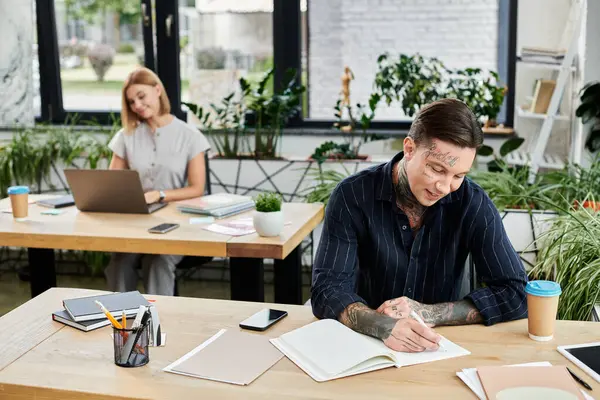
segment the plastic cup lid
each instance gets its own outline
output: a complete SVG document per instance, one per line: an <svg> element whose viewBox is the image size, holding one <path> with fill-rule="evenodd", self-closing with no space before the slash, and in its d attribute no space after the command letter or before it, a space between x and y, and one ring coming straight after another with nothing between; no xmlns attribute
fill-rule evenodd
<svg viewBox="0 0 600 400"><path fill-rule="evenodd" d="M562 292L560 285L556 282L544 280L536 280L528 282L525 289L526 293L537 296L544 297L551 297L560 295Z"/></svg>
<svg viewBox="0 0 600 400"><path fill-rule="evenodd" d="M29 188L26 186L13 186L8 188L8 193L9 195L14 194L25 194L29 193Z"/></svg>

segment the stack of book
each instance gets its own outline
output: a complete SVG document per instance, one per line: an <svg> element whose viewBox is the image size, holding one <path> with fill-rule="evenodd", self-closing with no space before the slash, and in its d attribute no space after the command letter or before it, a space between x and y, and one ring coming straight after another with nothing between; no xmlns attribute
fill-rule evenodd
<svg viewBox="0 0 600 400"><path fill-rule="evenodd" d="M181 201L175 202L178 210L185 213L191 213L211 216L217 218L222 218L234 215L254 208L255 204L251 197L227 193L219 193Z"/></svg>
<svg viewBox="0 0 600 400"><path fill-rule="evenodd" d="M534 47L523 47L520 54L519 59L520 61L553 64L560 64L565 57L566 51L562 50L551 49Z"/></svg>
<svg viewBox="0 0 600 400"><path fill-rule="evenodd" d="M139 291L133 291L129 292L119 292L102 295L63 300L63 304L64 310L55 311L52 315L53 320L73 327L86 332L111 324L108 319L95 302L97 300L103 304L115 319L121 320L123 310L127 317L136 315L141 305L148 306L150 305L146 299L141 295Z"/></svg>

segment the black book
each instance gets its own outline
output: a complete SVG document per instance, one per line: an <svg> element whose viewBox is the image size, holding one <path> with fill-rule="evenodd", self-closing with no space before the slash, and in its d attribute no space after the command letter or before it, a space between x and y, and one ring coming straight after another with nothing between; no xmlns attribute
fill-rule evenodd
<svg viewBox="0 0 600 400"><path fill-rule="evenodd" d="M63 300L63 306L73 320L78 322L106 318L105 315L95 301L102 303L114 318L120 317L123 310L127 316L136 315L138 310L141 305L148 306L151 304L137 291L131 291L129 292L119 292L102 295L70 299Z"/></svg>
<svg viewBox="0 0 600 400"><path fill-rule="evenodd" d="M40 206L51 208L61 208L71 206L75 204L74 199L72 195L68 195L55 198L51 198L37 201L36 204Z"/></svg>
<svg viewBox="0 0 600 400"><path fill-rule="evenodd" d="M52 314L52 318L53 320L73 327L86 332L100 328L105 326L110 325L110 321L106 318L84 321L78 322L73 320L65 310L60 310ZM121 317L118 317L117 320L121 320Z"/></svg>

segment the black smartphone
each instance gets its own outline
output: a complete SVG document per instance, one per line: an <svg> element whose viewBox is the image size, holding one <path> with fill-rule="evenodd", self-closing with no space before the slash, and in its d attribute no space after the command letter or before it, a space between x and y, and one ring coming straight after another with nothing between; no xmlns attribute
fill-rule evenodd
<svg viewBox="0 0 600 400"><path fill-rule="evenodd" d="M179 224L171 223L164 223L153 227L148 230L148 232L153 233L159 233L163 234L173 230L179 227L180 226Z"/></svg>
<svg viewBox="0 0 600 400"><path fill-rule="evenodd" d="M288 314L286 311L270 309L263 309L248 318L240 323L239 326L244 329L254 330L259 331L263 331L283 318Z"/></svg>

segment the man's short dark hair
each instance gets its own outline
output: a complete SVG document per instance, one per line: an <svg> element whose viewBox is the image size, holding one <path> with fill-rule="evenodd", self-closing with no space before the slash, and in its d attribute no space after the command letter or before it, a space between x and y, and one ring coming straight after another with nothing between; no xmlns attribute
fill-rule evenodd
<svg viewBox="0 0 600 400"><path fill-rule="evenodd" d="M439 140L452 143L462 148L479 148L483 142L483 133L480 124L474 114L465 103L459 100L446 98L433 102L421 108L411 126L408 136L412 138L417 145L430 143L432 139L439 139Z"/></svg>

